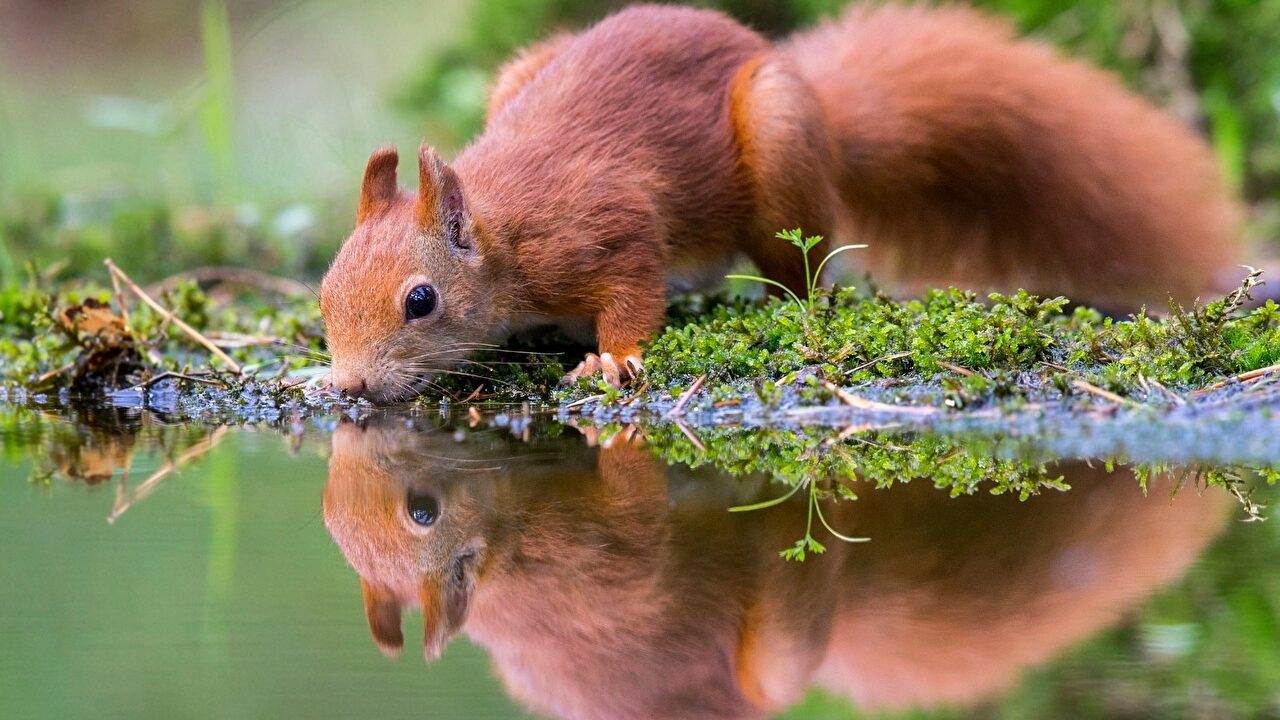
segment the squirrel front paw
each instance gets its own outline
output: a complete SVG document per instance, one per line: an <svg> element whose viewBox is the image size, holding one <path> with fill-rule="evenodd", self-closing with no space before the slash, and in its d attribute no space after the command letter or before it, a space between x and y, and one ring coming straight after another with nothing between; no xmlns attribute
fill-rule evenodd
<svg viewBox="0 0 1280 720"><path fill-rule="evenodd" d="M628 424L620 430L611 433L589 423L574 419L570 421L569 425L577 430L583 435L588 447L600 447L611 450L615 445L619 447L629 446L638 448L642 446L642 437L637 426L633 424Z"/></svg>
<svg viewBox="0 0 1280 720"><path fill-rule="evenodd" d="M599 355L589 352L581 363L561 379L561 385L570 385L583 377L589 377L601 372L605 380L612 387L621 387L635 380L643 370L642 358L637 350L636 352L625 354L621 363L610 353L606 352Z"/></svg>

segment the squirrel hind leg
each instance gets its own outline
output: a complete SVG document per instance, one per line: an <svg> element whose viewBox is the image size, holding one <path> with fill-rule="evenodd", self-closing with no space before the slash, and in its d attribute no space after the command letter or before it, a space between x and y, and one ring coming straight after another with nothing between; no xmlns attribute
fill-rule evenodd
<svg viewBox="0 0 1280 720"><path fill-rule="evenodd" d="M831 145L816 97L783 55L768 51L743 64L730 83L729 111L740 155L740 161L751 190L755 212L741 248L763 274L800 293L806 284L803 254L775 236L779 231L800 228L805 235L830 237L835 225L834 213L839 204L830 169ZM825 242L810 252L820 258L825 250Z"/></svg>

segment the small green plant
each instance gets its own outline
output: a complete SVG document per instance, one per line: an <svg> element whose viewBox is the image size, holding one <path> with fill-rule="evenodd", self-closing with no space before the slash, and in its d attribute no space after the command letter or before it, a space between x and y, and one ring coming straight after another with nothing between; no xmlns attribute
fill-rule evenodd
<svg viewBox="0 0 1280 720"><path fill-rule="evenodd" d="M728 512L748 512L766 509L784 503L797 493L802 487L808 487L808 514L805 535L796 541L792 546L779 551L780 556L789 561L805 561L807 553L822 554L827 548L813 536L813 519L815 514L825 529L838 539L848 543L868 542L869 538L850 537L835 530L822 513L820 503L826 499L833 499L835 494L821 489L818 483L812 480L812 470L816 470L816 463L811 463L811 474L799 482L795 482L788 492L776 498L748 505L730 507Z"/></svg>
<svg viewBox="0 0 1280 720"><path fill-rule="evenodd" d="M803 300L792 289L781 283L771 279L756 275L730 274L727 278L753 281L779 288L787 294L796 304L802 314L806 314L811 310L818 295L821 274L827 262L837 255L848 250L867 248L864 244L845 244L831 251L817 264L816 270L811 270L809 253L824 240L823 236L804 236L800 228L778 232L775 237L787 241L803 253L806 279L806 296Z"/></svg>

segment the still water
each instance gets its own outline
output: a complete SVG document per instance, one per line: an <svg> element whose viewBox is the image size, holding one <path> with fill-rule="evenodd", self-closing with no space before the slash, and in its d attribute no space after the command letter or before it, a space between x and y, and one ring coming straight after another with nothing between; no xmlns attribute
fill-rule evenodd
<svg viewBox="0 0 1280 720"><path fill-rule="evenodd" d="M788 488L762 473L730 474L711 463L692 468L660 450L662 432L643 428L606 437L539 418L514 426L459 416L388 415L285 423L283 428L186 426L140 410L62 412L0 408L0 553L0 718L248 718L252 717L575 718L854 718L910 709L922 717L1280 717L1280 533L1275 522L1247 522L1239 499L1174 467L1147 477L1147 493L1124 464L1074 459L1047 463L1059 486L1020 501L1016 494L953 494L922 480L885 487L855 478L820 478L823 488L843 487L859 499L836 501L800 492L768 508L727 512L784 496ZM808 533L826 550L795 563L778 555ZM1254 500L1272 500L1271 488L1260 483ZM824 526L865 542L842 542ZM888 452L912 449L877 440Z"/></svg>

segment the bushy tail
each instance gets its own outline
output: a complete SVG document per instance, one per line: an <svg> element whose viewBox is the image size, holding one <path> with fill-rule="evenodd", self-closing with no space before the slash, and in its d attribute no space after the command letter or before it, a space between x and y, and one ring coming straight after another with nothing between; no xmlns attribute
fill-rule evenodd
<svg viewBox="0 0 1280 720"><path fill-rule="evenodd" d="M1186 126L1128 91L1109 75L1033 41L1016 39L1007 25L966 8L913 6L851 7L841 18L794 37L780 48L816 93L838 156L836 177L847 212L847 234L872 246L866 256L875 275L917 284L958 283L981 289L1024 287L1118 310L1146 302L1162 308L1170 295L1184 301L1219 290L1222 278L1237 274L1239 209L1222 184L1211 151Z"/></svg>

